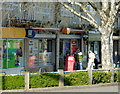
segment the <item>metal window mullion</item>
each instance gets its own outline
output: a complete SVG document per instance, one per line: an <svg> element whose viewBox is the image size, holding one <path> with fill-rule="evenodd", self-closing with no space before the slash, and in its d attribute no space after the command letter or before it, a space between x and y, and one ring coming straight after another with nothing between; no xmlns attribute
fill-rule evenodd
<svg viewBox="0 0 120 94"><path fill-rule="evenodd" d="M7 41L6 45L7 53L7 58L6 67L8 70L8 39L6 39L6 43Z"/></svg>
<svg viewBox="0 0 120 94"><path fill-rule="evenodd" d="M24 67L25 65L25 52L24 54L25 50L25 46L24 48L25 44L24 46L25 42L26 41L22 40L22 48L23 46L22 53L22 61L23 65L20 67Z"/></svg>

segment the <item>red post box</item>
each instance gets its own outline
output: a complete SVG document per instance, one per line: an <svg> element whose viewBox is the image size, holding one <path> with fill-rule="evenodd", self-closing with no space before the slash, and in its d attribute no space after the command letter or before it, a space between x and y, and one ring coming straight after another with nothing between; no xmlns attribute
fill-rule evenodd
<svg viewBox="0 0 120 94"><path fill-rule="evenodd" d="M68 56L66 60L65 69L65 71L71 71L75 70L75 58L72 56Z"/></svg>

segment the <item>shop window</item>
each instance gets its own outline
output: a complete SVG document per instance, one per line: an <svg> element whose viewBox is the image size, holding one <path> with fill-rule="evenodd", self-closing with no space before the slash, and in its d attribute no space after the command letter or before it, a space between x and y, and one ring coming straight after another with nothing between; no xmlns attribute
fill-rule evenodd
<svg viewBox="0 0 120 94"><path fill-rule="evenodd" d="M0 40L0 68L2 68L2 61L3 49L3 42L4 41Z"/></svg>
<svg viewBox="0 0 120 94"><path fill-rule="evenodd" d="M10 68L14 68L23 67L24 66L23 55L23 40L3 40L3 49L2 64L2 68L5 69Z"/></svg>
<svg viewBox="0 0 120 94"><path fill-rule="evenodd" d="M44 64L52 63L52 41L50 40L44 39L38 40L40 39L32 39L31 41L30 39L29 46L29 67L33 67L40 66Z"/></svg>
<svg viewBox="0 0 120 94"><path fill-rule="evenodd" d="M39 63L44 64L52 64L52 40L42 39L41 41L40 39L39 46L40 44L39 48L40 46L39 59Z"/></svg>
<svg viewBox="0 0 120 94"><path fill-rule="evenodd" d="M36 39L32 39L34 40L30 40L29 43L29 67L33 67L39 65L38 60L38 40Z"/></svg>
<svg viewBox="0 0 120 94"><path fill-rule="evenodd" d="M52 40L47 40L47 52L52 52Z"/></svg>
<svg viewBox="0 0 120 94"><path fill-rule="evenodd" d="M66 55L68 52L70 54L71 53L70 50L70 40L64 40L63 43L63 55Z"/></svg>
<svg viewBox="0 0 120 94"><path fill-rule="evenodd" d="M78 41L76 40L71 40L71 54L75 54L76 51L78 47Z"/></svg>

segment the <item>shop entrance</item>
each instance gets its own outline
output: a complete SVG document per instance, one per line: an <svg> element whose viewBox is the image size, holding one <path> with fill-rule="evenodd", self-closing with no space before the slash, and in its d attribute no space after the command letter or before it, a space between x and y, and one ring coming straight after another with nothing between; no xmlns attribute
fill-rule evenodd
<svg viewBox="0 0 120 94"><path fill-rule="evenodd" d="M80 49L81 45L80 44L80 40L74 39L62 39L64 40L60 40L60 66L64 67L65 66L66 58L69 56L74 56L75 53L77 49Z"/></svg>

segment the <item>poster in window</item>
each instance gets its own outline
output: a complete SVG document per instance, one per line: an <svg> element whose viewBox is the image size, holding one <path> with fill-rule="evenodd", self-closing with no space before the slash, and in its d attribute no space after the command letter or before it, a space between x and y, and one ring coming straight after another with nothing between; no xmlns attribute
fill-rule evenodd
<svg viewBox="0 0 120 94"><path fill-rule="evenodd" d="M66 55L66 53L70 53L70 45L68 40L66 41L64 41L64 43L63 54Z"/></svg>
<svg viewBox="0 0 120 94"><path fill-rule="evenodd" d="M43 61L43 53L39 53L39 62L42 63Z"/></svg>
<svg viewBox="0 0 120 94"><path fill-rule="evenodd" d="M34 49L38 49L38 40L34 40Z"/></svg>
<svg viewBox="0 0 120 94"><path fill-rule="evenodd" d="M29 43L29 45L33 45L34 41L35 40L30 40Z"/></svg>
<svg viewBox="0 0 120 94"><path fill-rule="evenodd" d="M38 53L34 53L35 57L36 57L35 60L35 64L38 65L39 65L38 62Z"/></svg>
<svg viewBox="0 0 120 94"><path fill-rule="evenodd" d="M71 40L71 54L74 54L75 50L76 52L77 46L77 40Z"/></svg>
<svg viewBox="0 0 120 94"><path fill-rule="evenodd" d="M32 55L33 53L33 45L30 45L29 48L29 54Z"/></svg>
<svg viewBox="0 0 120 94"><path fill-rule="evenodd" d="M35 63L36 56L35 55L31 55L33 56L30 56L29 61L29 67L34 67Z"/></svg>
<svg viewBox="0 0 120 94"><path fill-rule="evenodd" d="M34 40L30 40L29 43L29 55L33 55L33 46Z"/></svg>

